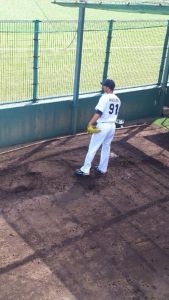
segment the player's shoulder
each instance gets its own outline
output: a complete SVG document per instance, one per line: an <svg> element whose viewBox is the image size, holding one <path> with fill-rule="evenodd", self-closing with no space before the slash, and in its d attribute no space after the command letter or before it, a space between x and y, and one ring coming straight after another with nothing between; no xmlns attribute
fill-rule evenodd
<svg viewBox="0 0 169 300"><path fill-rule="evenodd" d="M102 94L99 100L100 101L102 102L103 100L103 102L107 100L107 95L106 94Z"/></svg>
<svg viewBox="0 0 169 300"><path fill-rule="evenodd" d="M101 99L105 99L107 96L107 94L105 93L103 93L100 98Z"/></svg>

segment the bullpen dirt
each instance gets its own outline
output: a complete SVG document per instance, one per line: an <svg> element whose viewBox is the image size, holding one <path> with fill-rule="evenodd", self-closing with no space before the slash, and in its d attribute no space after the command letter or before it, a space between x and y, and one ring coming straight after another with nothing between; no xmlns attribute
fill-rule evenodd
<svg viewBox="0 0 169 300"><path fill-rule="evenodd" d="M49 141L20 150L0 155L0 299L5 300L140 300L150 299L155 300L169 300L169 131L151 126L124 129L116 132L116 137L112 145L109 169L106 176L99 176L92 170L90 178L77 178L74 174L74 170L82 164L86 153L89 140L89 136L85 135ZM99 152L94 163L98 164Z"/></svg>

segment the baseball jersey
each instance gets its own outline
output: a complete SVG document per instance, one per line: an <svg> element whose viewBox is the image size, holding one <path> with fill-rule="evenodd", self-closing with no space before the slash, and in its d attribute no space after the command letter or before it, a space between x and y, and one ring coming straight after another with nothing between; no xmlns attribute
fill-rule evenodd
<svg viewBox="0 0 169 300"><path fill-rule="evenodd" d="M107 123L112 122L112 123L116 122L120 106L121 106L121 102L120 100L114 93L108 94L106 94L106 93L102 95L96 107L95 106L96 111L99 111L100 115L100 117L97 122L98 123Z"/></svg>

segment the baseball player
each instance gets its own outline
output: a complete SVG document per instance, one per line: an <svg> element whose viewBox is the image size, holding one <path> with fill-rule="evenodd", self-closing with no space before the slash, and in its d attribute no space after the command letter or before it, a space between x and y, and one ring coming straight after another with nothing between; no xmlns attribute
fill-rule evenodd
<svg viewBox="0 0 169 300"><path fill-rule="evenodd" d="M102 83L102 89L104 93L101 97L95 109L95 113L92 118L89 122L87 128L87 132L92 135L87 154L85 159L84 164L81 168L76 170L75 173L78 176L89 176L92 162L98 149L102 146L100 160L99 165L94 168L100 174L105 174L107 171L110 153L110 146L114 136L116 127L115 123L117 119L118 114L121 103L120 99L114 94L115 83L112 79L107 79Z"/></svg>

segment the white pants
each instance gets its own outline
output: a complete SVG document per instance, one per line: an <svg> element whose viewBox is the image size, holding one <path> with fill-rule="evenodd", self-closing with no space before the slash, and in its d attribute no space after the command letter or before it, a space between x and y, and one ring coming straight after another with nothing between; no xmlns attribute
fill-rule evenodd
<svg viewBox="0 0 169 300"><path fill-rule="evenodd" d="M102 131L100 132L92 135L91 140L89 146L88 152L86 156L84 164L81 168L81 171L88 174L90 173L91 165L96 153L102 144L100 162L98 166L98 167L101 172L106 173L107 171L108 164L110 155L110 146L112 141L114 137L116 127L114 123L100 123L96 126Z"/></svg>

